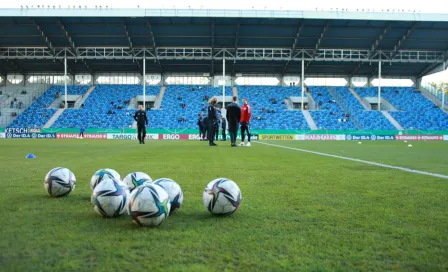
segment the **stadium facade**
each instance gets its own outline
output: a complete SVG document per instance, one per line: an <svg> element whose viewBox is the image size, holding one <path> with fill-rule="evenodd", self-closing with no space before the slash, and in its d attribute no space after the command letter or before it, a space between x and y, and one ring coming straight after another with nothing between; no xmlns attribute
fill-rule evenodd
<svg viewBox="0 0 448 272"><path fill-rule="evenodd" d="M406 130L446 130L445 96L429 92L421 84L423 76L445 70L448 66L448 14L356 12L223 10L88 9L79 5L66 8L47 7L4 10L0 11L0 71L4 93L30 90L37 95L24 95L23 99L28 101L21 106L18 116L3 116L2 126L46 127L46 129L76 128L85 123L96 129L128 129L126 104L116 113L122 122L108 123L105 128L93 121L94 117L106 113L93 111L89 102L106 106L110 102L132 100L126 102L152 102L154 129L193 129L195 115L201 111L201 104L187 93L191 89L199 91L196 96L220 95L224 104L228 96L236 94L253 96L260 109L258 130L290 131L369 130L397 131ZM398 78L412 80L410 88L386 88L381 92L381 81L373 84L376 79ZM311 86L306 80L316 78L343 78L346 83L335 87ZM429 115L426 119L410 121L403 116L413 109L400 105L410 98L417 106L418 116ZM269 77L277 79L276 87L248 87L251 78ZM180 96L187 105L187 110L176 110L173 116L163 111ZM2 108L8 109L14 94L2 98ZM109 93L120 92L112 101L105 99ZM278 120L289 123L285 126L270 125ZM168 118L176 120L168 126L162 122ZM270 115L264 114L267 107L275 111ZM57 102L64 102L64 109L58 109ZM55 92L64 98L56 101ZM271 99L281 105L264 102ZM293 111L297 103L302 111ZM422 92L417 96L414 92L415 88ZM71 105L67 99L77 99ZM67 86L49 86L63 83ZM227 88L220 88L224 81ZM380 125L368 126L372 122Z"/></svg>

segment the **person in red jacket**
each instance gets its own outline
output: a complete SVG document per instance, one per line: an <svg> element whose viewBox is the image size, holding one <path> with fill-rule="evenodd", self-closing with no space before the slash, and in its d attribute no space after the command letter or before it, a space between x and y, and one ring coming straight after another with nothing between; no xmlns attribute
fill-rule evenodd
<svg viewBox="0 0 448 272"><path fill-rule="evenodd" d="M242 141L240 145L241 146L245 146L245 133L247 133L248 139L246 146L250 147L251 145L250 140L251 136L250 131L250 121L252 114L252 109L250 105L248 105L248 103L247 98L243 98L243 105L241 109L241 116L240 120L241 128Z"/></svg>

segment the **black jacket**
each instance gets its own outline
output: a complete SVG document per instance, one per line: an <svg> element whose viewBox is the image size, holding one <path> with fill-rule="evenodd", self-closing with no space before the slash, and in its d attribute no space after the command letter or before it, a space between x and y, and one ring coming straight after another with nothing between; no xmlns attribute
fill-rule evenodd
<svg viewBox="0 0 448 272"><path fill-rule="evenodd" d="M226 120L221 118L221 127L224 131L226 129L227 125L227 124Z"/></svg>
<svg viewBox="0 0 448 272"><path fill-rule="evenodd" d="M134 116L134 120L137 121L137 126L141 127L142 126L148 125L148 121L146 113L147 112L143 110L139 110L135 112Z"/></svg>
<svg viewBox="0 0 448 272"><path fill-rule="evenodd" d="M197 124L201 129L203 126L203 120L200 116L200 118L198 118Z"/></svg>
<svg viewBox="0 0 448 272"><path fill-rule="evenodd" d="M206 131L208 128L208 117L207 116L203 118L203 123L202 121L203 125L203 127Z"/></svg>
<svg viewBox="0 0 448 272"><path fill-rule="evenodd" d="M227 106L227 110L226 117L229 124L229 129L233 129L232 128L236 129L240 121L241 115L241 109L239 105L235 103L232 103Z"/></svg>
<svg viewBox="0 0 448 272"><path fill-rule="evenodd" d="M208 116L208 121L212 127L218 123L217 117L217 114L215 106L211 104L209 104L208 107L208 113L207 118Z"/></svg>

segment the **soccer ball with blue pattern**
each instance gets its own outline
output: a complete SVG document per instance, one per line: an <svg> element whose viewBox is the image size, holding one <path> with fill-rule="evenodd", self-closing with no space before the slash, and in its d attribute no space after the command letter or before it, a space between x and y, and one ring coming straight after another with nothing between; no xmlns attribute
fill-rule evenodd
<svg viewBox="0 0 448 272"><path fill-rule="evenodd" d="M237 184L233 181L229 179L225 178L219 178L210 182L206 187L203 193L203 201L204 205L210 213L218 215L229 215L235 212L239 208L242 197L241 192Z"/></svg>
<svg viewBox="0 0 448 272"><path fill-rule="evenodd" d="M136 188L142 185L144 184L142 183L150 183L152 182L152 178L148 175L146 173L140 172L134 172L129 174L123 179L123 183L128 187L131 192Z"/></svg>
<svg viewBox="0 0 448 272"><path fill-rule="evenodd" d="M91 199L94 205L94 210L99 214L105 217L116 217L122 215L126 210L126 205L128 201L130 193L126 186L122 182L118 180L113 177L106 176L95 188L92 195Z"/></svg>
<svg viewBox="0 0 448 272"><path fill-rule="evenodd" d="M133 222L134 222L141 226L159 226L169 215L171 205L169 200L169 196L163 188L158 185L154 184L146 184L138 187L131 193L127 208L129 215L131 215Z"/></svg>
<svg viewBox="0 0 448 272"><path fill-rule="evenodd" d="M48 172L44 179L44 187L49 194L54 197L60 197L65 196L69 194L73 191L75 187L76 181L75 175L67 168L58 167L53 169Z"/></svg>
<svg viewBox="0 0 448 272"><path fill-rule="evenodd" d="M156 184L162 187L167 193L169 197L171 206L170 213L171 216L174 213L178 210L179 210L183 202L183 193L181 188L180 185L173 180L168 178L161 178L154 181L154 184Z"/></svg>
<svg viewBox="0 0 448 272"><path fill-rule="evenodd" d="M106 168L102 168L104 169L100 169L94 173L92 177L91 176L90 186L92 190L93 191L98 184L106 177L112 177L120 181L121 181L121 177L119 173L116 171L112 169Z"/></svg>

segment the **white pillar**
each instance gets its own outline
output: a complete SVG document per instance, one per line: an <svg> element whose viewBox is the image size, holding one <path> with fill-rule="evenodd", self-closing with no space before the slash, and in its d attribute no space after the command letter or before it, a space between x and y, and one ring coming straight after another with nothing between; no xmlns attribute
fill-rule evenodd
<svg viewBox="0 0 448 272"><path fill-rule="evenodd" d="M146 59L144 56L143 61L143 78L142 82L143 86L143 108L146 112L146 93L145 89L146 81L145 83L146 67Z"/></svg>
<svg viewBox="0 0 448 272"><path fill-rule="evenodd" d="M445 107L445 95L444 88L445 90L445 85L446 84L442 83L442 91L441 89L442 93L442 109L446 108Z"/></svg>
<svg viewBox="0 0 448 272"><path fill-rule="evenodd" d="M303 104L304 100L304 60L302 56L301 69L301 92L302 90L301 95L302 99L301 104L301 109L304 110L304 102Z"/></svg>
<svg viewBox="0 0 448 272"><path fill-rule="evenodd" d="M381 109L381 74L382 62L380 59L379 63L378 78L378 111L382 110Z"/></svg>
<svg viewBox="0 0 448 272"><path fill-rule="evenodd" d="M225 84L226 86L225 78L225 59L223 56L223 74L222 78L223 82L222 87L222 107L224 110L225 106Z"/></svg>
<svg viewBox="0 0 448 272"><path fill-rule="evenodd" d="M64 61L64 81L65 97L65 107L66 109L68 105L67 104L67 60L65 56Z"/></svg>

